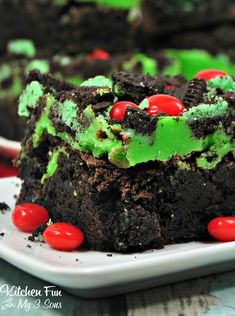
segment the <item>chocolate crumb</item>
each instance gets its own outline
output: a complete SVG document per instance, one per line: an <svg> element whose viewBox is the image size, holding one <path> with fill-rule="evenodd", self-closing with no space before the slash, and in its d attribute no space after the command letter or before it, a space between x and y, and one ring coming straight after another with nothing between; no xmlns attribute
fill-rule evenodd
<svg viewBox="0 0 235 316"><path fill-rule="evenodd" d="M77 261L78 263L79 259L77 257L75 261Z"/></svg>
<svg viewBox="0 0 235 316"><path fill-rule="evenodd" d="M47 228L47 224L43 224L45 225L41 225L36 228L37 229L33 231L32 236L31 234L28 238L28 240L33 241L38 241L38 239L41 243L43 238L43 233L46 228Z"/></svg>
<svg viewBox="0 0 235 316"><path fill-rule="evenodd" d="M10 210L10 207L4 202L0 202L0 211L3 215L5 212L5 211Z"/></svg>
<svg viewBox="0 0 235 316"><path fill-rule="evenodd" d="M28 244L27 245L26 247L28 248L32 248L32 246Z"/></svg>
<svg viewBox="0 0 235 316"><path fill-rule="evenodd" d="M112 254L110 253L107 254L108 257L112 257Z"/></svg>
<svg viewBox="0 0 235 316"><path fill-rule="evenodd" d="M1 236L3 237L5 234L4 232L1 232L0 235Z"/></svg>

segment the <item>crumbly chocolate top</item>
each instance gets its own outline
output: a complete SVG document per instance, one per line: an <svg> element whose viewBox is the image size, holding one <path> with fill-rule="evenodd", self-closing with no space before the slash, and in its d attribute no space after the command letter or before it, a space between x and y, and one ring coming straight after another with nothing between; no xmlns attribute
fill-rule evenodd
<svg viewBox="0 0 235 316"><path fill-rule="evenodd" d="M44 139L50 137L52 146L49 153L50 159L42 181L44 181L54 173L58 165L57 161L61 155L68 155L66 147L70 146L73 150L92 153L95 157L106 157L113 164L121 168L128 168L149 161L155 161L168 162L176 156L183 160L189 156L198 153L195 164L199 167L205 169L212 169L222 160L225 155L234 150L234 129L233 125L234 117L235 84L232 77L226 76L207 81L195 78L188 81L180 76L173 77L163 76L156 77L148 75L142 76L129 73L120 72L113 74L112 79L99 76L88 80L78 87L54 80L51 76L41 75L34 72L30 77L31 82L21 98L22 113L30 113L31 131L26 144L36 149L40 147ZM150 103L149 97L161 95L165 98L171 96L182 102L184 107L178 115L160 111L156 115L152 115L148 110ZM114 104L121 101L130 101L135 103L136 107L127 106L123 119L115 119L111 113ZM210 161L206 158L214 156L213 160ZM59 90L66 86L65 90ZM211 155L212 151L216 155Z"/></svg>

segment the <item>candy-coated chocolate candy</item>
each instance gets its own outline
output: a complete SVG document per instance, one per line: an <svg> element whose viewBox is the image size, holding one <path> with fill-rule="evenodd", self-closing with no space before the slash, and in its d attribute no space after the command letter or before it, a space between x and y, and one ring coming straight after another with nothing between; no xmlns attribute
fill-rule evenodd
<svg viewBox="0 0 235 316"><path fill-rule="evenodd" d="M125 115L126 111L126 109L128 106L133 107L138 107L138 105L132 102L126 101L121 101L113 105L112 110L111 108L110 115L111 119L119 120L119 121L123 119Z"/></svg>
<svg viewBox="0 0 235 316"><path fill-rule="evenodd" d="M168 115L175 116L177 116L181 114L184 110L184 106L182 102L178 99L172 96L167 95L163 94L157 94L159 95L154 95L147 98L149 105L148 110L147 108L147 113L151 115L157 115L157 114L162 112Z"/></svg>
<svg viewBox="0 0 235 316"><path fill-rule="evenodd" d="M223 76L227 76L228 74L225 72L221 70L215 69L205 69L207 70L203 70L199 72L195 75L195 78L202 78L207 81L213 79L217 77Z"/></svg>
<svg viewBox="0 0 235 316"><path fill-rule="evenodd" d="M174 89L177 87L175 85L171 85L169 84L165 86L165 89L168 90Z"/></svg>
<svg viewBox="0 0 235 316"><path fill-rule="evenodd" d="M23 203L25 204L20 204L16 206L12 213L12 220L15 226L20 230L24 232L33 232L38 226L43 225L47 223L49 219L49 216L47 210L43 207L39 205L32 203Z"/></svg>
<svg viewBox="0 0 235 316"><path fill-rule="evenodd" d="M235 241L235 217L219 217L211 220L208 225L208 231L211 236L218 240L227 242L230 241Z"/></svg>
<svg viewBox="0 0 235 316"><path fill-rule="evenodd" d="M110 55L107 51L100 49L95 50L93 53L92 53L86 56L86 60L90 61L91 60L102 60L106 61L110 59Z"/></svg>
<svg viewBox="0 0 235 316"><path fill-rule="evenodd" d="M80 229L73 225L69 223L58 222L60 223L55 223L51 225L46 228L43 234L43 237L46 243L48 243L51 247L56 249L59 250L69 251L73 250L77 248L83 243L84 237L84 236Z"/></svg>

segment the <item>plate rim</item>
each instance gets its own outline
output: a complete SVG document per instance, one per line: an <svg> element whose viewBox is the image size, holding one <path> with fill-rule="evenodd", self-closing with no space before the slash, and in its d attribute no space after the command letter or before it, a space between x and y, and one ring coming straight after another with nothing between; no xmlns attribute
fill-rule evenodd
<svg viewBox="0 0 235 316"><path fill-rule="evenodd" d="M12 249L5 243L1 243L4 237L0 238L0 257L18 268L38 277L56 284L62 287L70 287L74 289L86 290L92 290L97 287L105 287L125 284L128 282L139 282L154 277L160 277L189 270L192 269L224 263L235 259L235 242L230 242L226 243L220 242L211 242L209 243L195 242L186 243L189 245L192 243L192 249L183 249L178 253L174 251L168 255L165 247L166 254L157 257L157 254L160 250L149 250L142 253L125 254L111 253L114 255L110 259L110 264L95 266L84 267L83 265L74 266L53 266L51 262L42 263L42 258L37 262L37 258L40 258L40 250L39 257L29 250L29 256L24 256L25 253ZM19 178L13 177L0 179L0 186L9 184L14 185L20 182ZM115 262L115 256L125 256L137 257L125 262ZM63 254L64 252L38 246L39 248ZM89 254L92 252L102 254L107 258L107 252L99 252L88 250ZM23 239L29 234L18 232ZM195 244L199 245L202 244L202 248L193 248ZM150 253L150 257L143 257L144 253ZM1 216L10 216L10 211ZM79 252L74 252L75 257L79 257ZM35 243L28 241L26 242L36 246ZM68 282L71 278L75 280L72 283Z"/></svg>

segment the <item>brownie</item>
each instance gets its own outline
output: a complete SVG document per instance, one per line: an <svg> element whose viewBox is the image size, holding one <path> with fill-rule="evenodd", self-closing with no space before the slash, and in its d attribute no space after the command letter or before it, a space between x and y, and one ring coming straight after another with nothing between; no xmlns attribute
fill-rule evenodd
<svg viewBox="0 0 235 316"><path fill-rule="evenodd" d="M194 48L203 49L213 54L226 53L234 60L234 52L233 43L235 28L235 16L234 12L235 6L233 0L219 1L210 0L208 1L197 0L173 1L165 1L143 0L141 9L143 14L142 27L139 31L138 37L140 38L139 42L142 49L148 49L149 46L157 48L162 48L189 49Z"/></svg>
<svg viewBox="0 0 235 316"><path fill-rule="evenodd" d="M133 38L132 33L135 32L136 19L130 19L129 14L130 10L137 5L137 1L116 2L110 0L98 1L81 1L67 0L63 1L39 0L32 1L24 0L2 0L0 3L0 29L3 30L1 38L0 51L4 51L4 47L9 40L20 38L27 38L33 40L40 48L49 48L51 52L63 52L67 53L90 52L97 48L102 48L114 52L127 51L133 47Z"/></svg>
<svg viewBox="0 0 235 316"><path fill-rule="evenodd" d="M151 0L142 0L143 24L151 33L166 34L172 33L180 31L191 30L217 25L229 21L234 21L235 17L234 12L234 2L231 0L219 1L209 0L205 1L201 0L191 0L177 1L171 0L167 1L161 0L157 1Z"/></svg>
<svg viewBox="0 0 235 316"><path fill-rule="evenodd" d="M130 252L162 247L167 244L185 242L196 240L210 240L207 230L207 225L210 220L221 215L234 216L235 209L234 118L235 83L232 77L227 75L206 81L200 77L189 81L181 76L172 77L158 76L138 76L124 72L114 73L111 79L99 76L88 80L78 87L37 72L32 72L28 80L28 85L19 100L19 113L28 119L28 132L22 143L22 150L17 164L20 168L20 178L24 181L17 203L32 202L45 206L54 222L66 221L78 226L85 233L85 246L90 249L105 251ZM176 97L179 101L184 102L185 107L178 116L172 116L163 112L153 115L148 114L149 97L160 95L167 97ZM138 107L127 107L123 119L115 119L111 113L113 104L119 101L126 101L138 103ZM174 82L175 88L169 89L169 80Z"/></svg>

